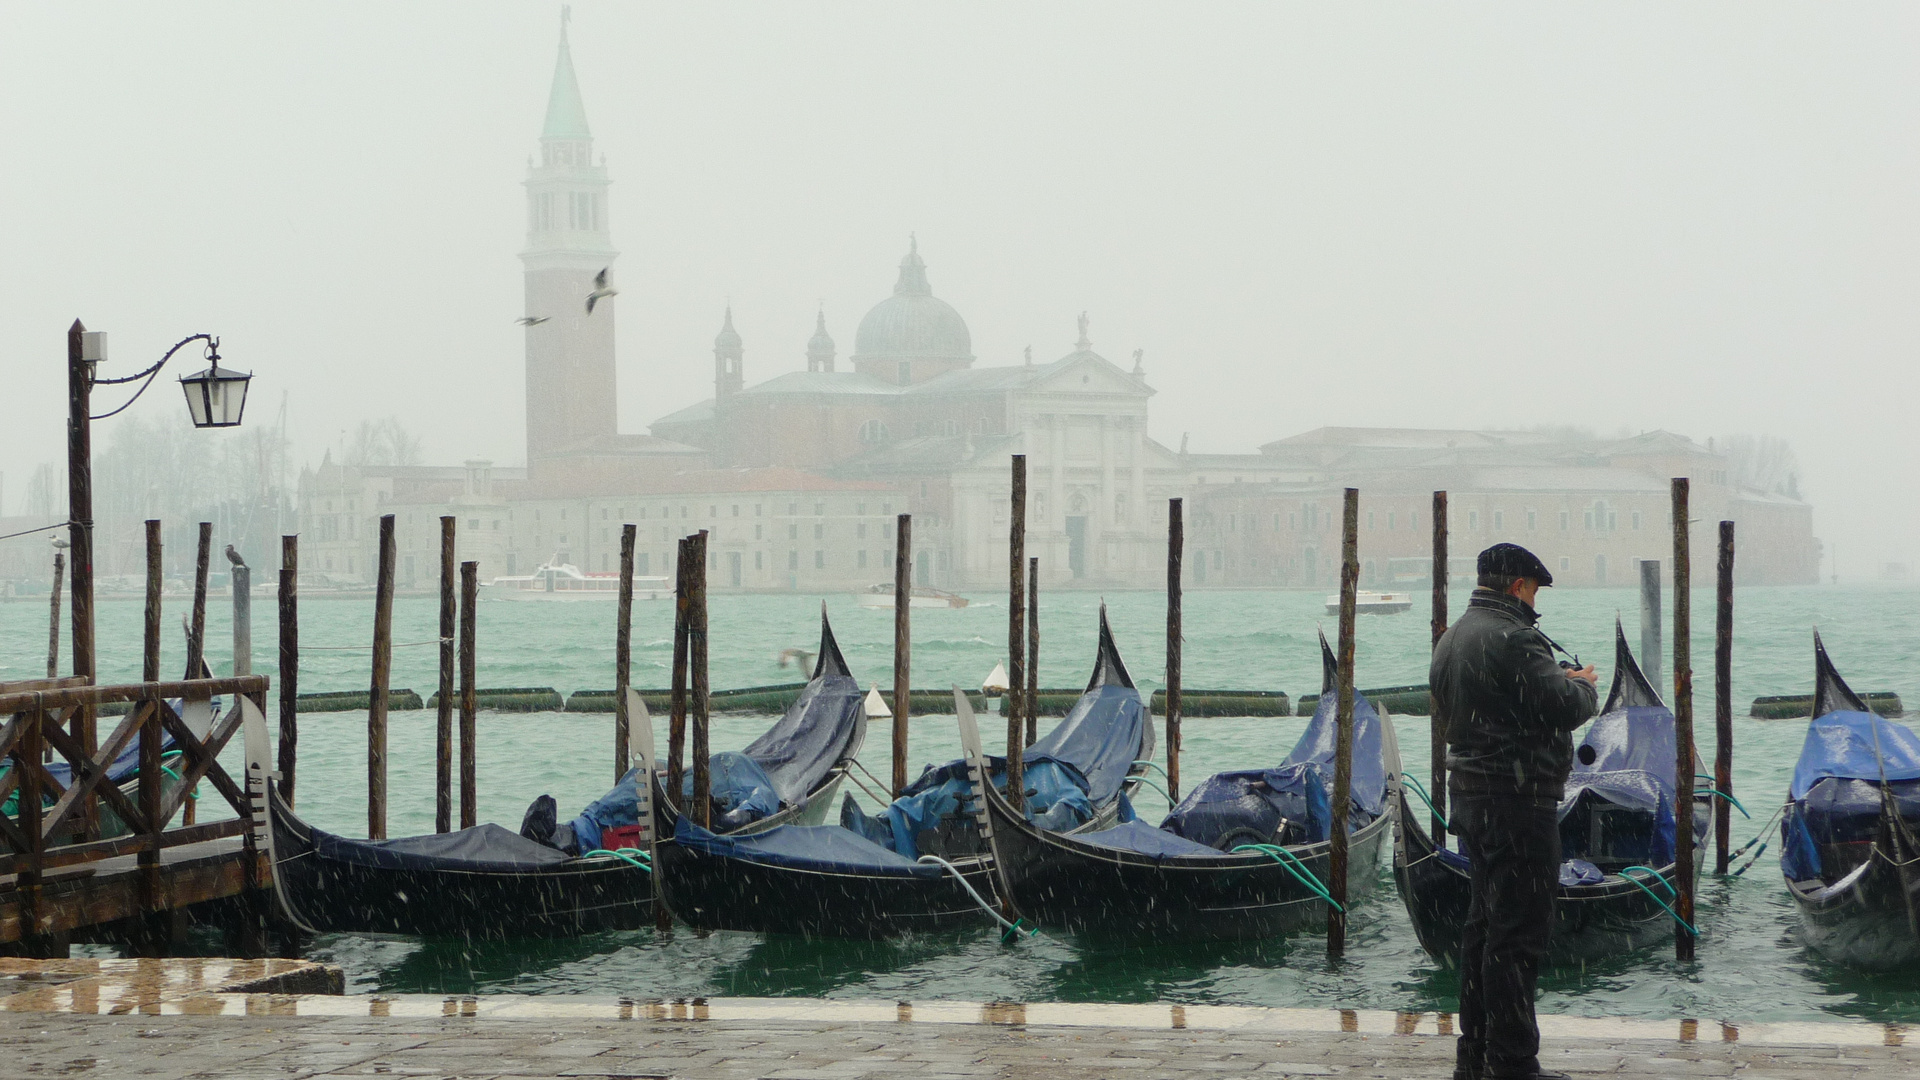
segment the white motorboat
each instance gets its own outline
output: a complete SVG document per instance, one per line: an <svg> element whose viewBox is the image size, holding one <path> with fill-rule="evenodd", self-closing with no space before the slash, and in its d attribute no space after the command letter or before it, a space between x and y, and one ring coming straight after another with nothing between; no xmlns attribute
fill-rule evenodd
<svg viewBox="0 0 1920 1080"><path fill-rule="evenodd" d="M619 594L620 575L616 573L587 573L570 563L547 562L530 574L498 576L486 584L486 597L493 599L519 601L571 601L616 600ZM666 577L636 577L632 580L634 600L654 600L671 597L673 588Z"/></svg>
<svg viewBox="0 0 1920 1080"><path fill-rule="evenodd" d="M969 605L968 598L952 593L923 586L914 586L910 592L909 608L963 608ZM855 595L858 607L891 609L895 606L894 587L890 582L871 586L866 592Z"/></svg>
<svg viewBox="0 0 1920 1080"><path fill-rule="evenodd" d="M1360 591L1356 594L1356 614L1390 614L1406 612L1411 608L1413 601L1412 594L1405 592L1384 592ZM1338 593L1328 595L1326 599L1326 614L1337 615L1340 610L1340 597Z"/></svg>

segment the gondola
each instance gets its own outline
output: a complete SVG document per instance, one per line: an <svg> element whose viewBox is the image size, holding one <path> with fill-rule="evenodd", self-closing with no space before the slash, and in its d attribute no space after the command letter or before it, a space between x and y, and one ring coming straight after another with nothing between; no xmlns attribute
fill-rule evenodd
<svg viewBox="0 0 1920 1080"><path fill-rule="evenodd" d="M1328 793L1333 786L1337 722L1337 667L1323 637L1323 693L1314 716L1292 751L1278 768L1217 774L1203 782L1157 828L1136 819L1106 829L1061 836L1038 828L995 789L981 792L998 889L1020 916L1036 926L1089 936L1175 941L1248 941L1325 925L1328 906L1331 812ZM1349 905L1372 893L1398 790L1399 757L1390 725L1362 695L1353 701L1354 735L1346 894Z"/></svg>
<svg viewBox="0 0 1920 1080"><path fill-rule="evenodd" d="M965 759L931 767L880 815L867 819L848 798L839 826L789 825L736 836L717 836L682 818L671 840L658 844L656 860L664 899L676 916L695 927L838 938L875 938L980 926L991 920L981 903L992 899L988 852L972 815L962 808L969 784ZM1102 607L1095 667L1086 690L1062 722L1022 753L1030 799L1048 808L1049 820L1066 829L1097 829L1114 822L1154 748L1147 698L1135 688L1115 645ZM1004 784L1005 759L995 759L989 770Z"/></svg>
<svg viewBox="0 0 1920 1080"><path fill-rule="evenodd" d="M1549 946L1549 964L1574 964L1629 952L1671 937L1675 839L1676 750L1674 717L1639 668L1616 621L1616 672L1602 713L1588 726L1558 809L1563 859ZM1396 884L1423 949L1447 965L1455 962L1470 900L1470 872L1465 854L1436 845L1421 825L1421 814L1403 802L1399 810L1393 866ZM1697 881L1711 817L1707 795L1699 795L1694 802L1694 862Z"/></svg>
<svg viewBox="0 0 1920 1080"><path fill-rule="evenodd" d="M1872 969L1904 968L1920 960L1920 845L1914 834L1920 823L1920 741L1910 728L1875 715L1836 672L1816 632L1814 716L1793 774L1788 805L1783 813L1781 870L1799 912L1804 942L1825 957L1850 966Z"/></svg>
<svg viewBox="0 0 1920 1080"><path fill-rule="evenodd" d="M524 937L553 937L650 926L653 921L654 883L646 861L631 854L591 854L603 841L602 828L649 820L653 835L671 827L675 814L653 766L650 723L642 705L633 716L637 764L615 789L561 829L572 838L569 851L491 823L447 833L374 842L337 836L304 823L269 783L272 862L278 900L289 921L309 932L383 933L485 940ZM810 683L778 723L744 752L760 780L779 794L779 808L763 819L740 823L738 829L763 828L798 819L815 802L829 802L865 733L859 690L822 614L822 650Z"/></svg>

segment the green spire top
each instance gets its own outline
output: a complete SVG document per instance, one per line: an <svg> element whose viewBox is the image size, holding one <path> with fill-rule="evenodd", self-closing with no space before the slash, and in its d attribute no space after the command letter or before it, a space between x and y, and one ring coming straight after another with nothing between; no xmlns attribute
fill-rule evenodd
<svg viewBox="0 0 1920 1080"><path fill-rule="evenodd" d="M562 30L553 80L542 133L542 139L585 140L591 136L571 56L567 34L567 25L570 20L570 8L563 7Z"/></svg>

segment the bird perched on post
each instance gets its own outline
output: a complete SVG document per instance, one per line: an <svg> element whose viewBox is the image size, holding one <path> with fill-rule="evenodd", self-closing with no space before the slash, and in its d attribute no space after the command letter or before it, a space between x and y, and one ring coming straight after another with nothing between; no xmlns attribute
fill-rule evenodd
<svg viewBox="0 0 1920 1080"><path fill-rule="evenodd" d="M550 317L540 316L521 316L515 322L524 327L528 327L540 324L549 321ZM589 301L589 311L591 307L591 298Z"/></svg>
<svg viewBox="0 0 1920 1080"><path fill-rule="evenodd" d="M594 288L586 298L586 311L591 316L597 301L617 295L617 290L611 287L608 282L610 268L603 268L594 278Z"/></svg>
<svg viewBox="0 0 1920 1080"><path fill-rule="evenodd" d="M226 557L231 564L238 567L244 567L247 565L242 557L231 543L225 545L224 553Z"/></svg>
<svg viewBox="0 0 1920 1080"><path fill-rule="evenodd" d="M63 550L70 547L70 543L67 539L56 536L51 539L51 546L56 549Z"/></svg>

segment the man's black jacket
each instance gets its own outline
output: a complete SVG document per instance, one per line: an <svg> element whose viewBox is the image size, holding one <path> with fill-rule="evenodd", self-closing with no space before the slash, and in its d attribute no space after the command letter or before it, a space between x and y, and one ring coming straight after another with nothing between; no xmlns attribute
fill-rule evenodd
<svg viewBox="0 0 1920 1080"><path fill-rule="evenodd" d="M1596 713L1597 689L1582 679L1571 679L1555 660L1546 637L1536 629L1537 613L1520 599L1478 587L1458 621L1446 631L1434 651L1429 674L1433 705L1445 723L1451 789L1464 794L1517 795L1560 800L1572 761L1571 732Z"/></svg>

